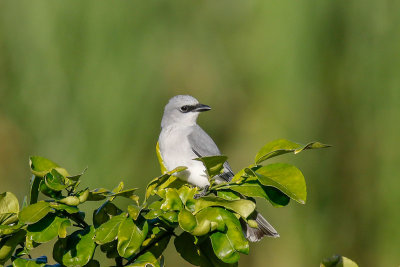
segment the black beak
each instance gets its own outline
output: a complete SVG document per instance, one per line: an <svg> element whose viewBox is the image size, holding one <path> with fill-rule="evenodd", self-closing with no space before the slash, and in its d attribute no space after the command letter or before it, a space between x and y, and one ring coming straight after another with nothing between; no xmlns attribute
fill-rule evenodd
<svg viewBox="0 0 400 267"><path fill-rule="evenodd" d="M196 112L202 112L206 111L211 110L211 107L207 105L203 104L202 104L198 103L200 104L195 105L193 110L191 111Z"/></svg>

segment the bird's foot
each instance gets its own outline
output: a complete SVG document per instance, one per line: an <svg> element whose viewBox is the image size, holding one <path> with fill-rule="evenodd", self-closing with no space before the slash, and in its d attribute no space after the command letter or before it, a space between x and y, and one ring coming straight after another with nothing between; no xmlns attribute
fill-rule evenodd
<svg viewBox="0 0 400 267"><path fill-rule="evenodd" d="M204 187L202 191L201 191L197 194L194 195L194 199L196 199L200 198L204 196L208 193L208 190L210 186L208 185Z"/></svg>

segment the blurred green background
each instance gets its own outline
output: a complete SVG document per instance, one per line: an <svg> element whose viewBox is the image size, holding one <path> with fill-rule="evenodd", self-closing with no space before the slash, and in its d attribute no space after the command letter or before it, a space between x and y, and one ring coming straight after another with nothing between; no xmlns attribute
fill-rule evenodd
<svg viewBox="0 0 400 267"><path fill-rule="evenodd" d="M344 255L364 266L398 266L400 262L400 154L399 150L400 124L400 2L387 0L321 1L264 1L260 0L238 1L11 1L0 0L0 191L14 191L21 200L29 191L28 156L34 154L50 158L75 173L89 166L84 178L86 186L112 188L122 179L128 187L143 187L160 173L155 151L163 108L169 98L177 94L191 94L214 109L200 116L199 123L213 137L236 171L249 164L260 147L269 141L280 138L301 142L316 140L334 145L331 149L304 152L297 156L284 156L279 160L295 164L304 172L308 186L308 203L304 206L293 202L288 207L277 209L262 202L260 208L282 236L278 239L267 239L251 245L250 256L242 256L240 266L318 266L321 259L336 253ZM186 266L176 253L172 244L165 255L168 266Z"/></svg>

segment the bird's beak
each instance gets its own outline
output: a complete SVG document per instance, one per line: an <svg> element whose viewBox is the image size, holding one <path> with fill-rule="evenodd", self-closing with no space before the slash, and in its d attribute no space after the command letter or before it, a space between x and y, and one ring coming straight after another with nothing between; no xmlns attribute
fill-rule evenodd
<svg viewBox="0 0 400 267"><path fill-rule="evenodd" d="M203 104L198 103L200 104L195 105L195 108L191 111L196 112L201 112L211 110L211 107L207 105Z"/></svg>

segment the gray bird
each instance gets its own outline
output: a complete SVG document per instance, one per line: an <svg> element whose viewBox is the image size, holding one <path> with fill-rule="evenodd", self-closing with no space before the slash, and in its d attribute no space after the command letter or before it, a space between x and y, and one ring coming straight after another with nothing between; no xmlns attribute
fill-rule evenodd
<svg viewBox="0 0 400 267"><path fill-rule="evenodd" d="M186 166L187 170L174 174L181 179L206 191L210 185L205 168L203 163L194 159L200 157L221 155L220 151L215 143L212 139L196 122L200 112L207 111L211 109L208 105L200 104L198 100L191 96L187 95L177 95L169 100L168 104L165 107L161 125L161 131L158 142L162 159L168 171L172 170L179 166ZM258 224L258 228L252 228L241 221L247 239L252 242L259 241L263 236L280 237L277 232L266 220L263 216L256 211L252 217ZM214 179L218 182L228 182L233 178L234 174L228 162L225 162L223 173Z"/></svg>

